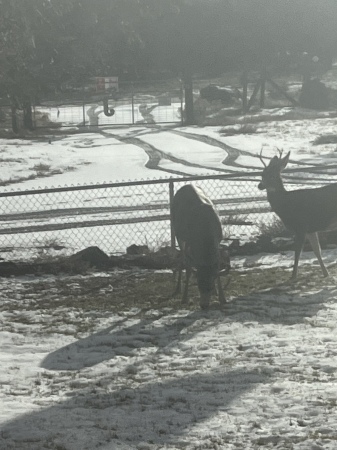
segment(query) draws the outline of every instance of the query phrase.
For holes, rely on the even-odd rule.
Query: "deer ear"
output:
[[[281,162],[280,167],[282,171],[287,165],[289,161],[290,154],[290,150],[284,158],[281,158],[280,162],[280,164]]]
[[[279,158],[275,155],[270,161],[269,165],[271,166],[278,165],[279,161]]]

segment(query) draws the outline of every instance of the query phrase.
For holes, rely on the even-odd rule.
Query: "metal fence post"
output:
[[[181,126],[185,125],[184,124],[184,109],[183,111],[184,105],[184,96],[183,83],[181,79],[180,84],[180,91],[181,109]]]
[[[169,182],[169,194],[170,212],[170,224],[171,242],[171,248],[174,249],[175,247],[175,234],[172,222],[172,217],[171,213],[172,203],[174,195],[174,183],[171,179]]]
[[[83,103],[82,108],[83,120],[83,124],[84,128],[86,126],[85,111],[86,102],[85,98],[84,89],[83,87]]]
[[[132,100],[131,98],[132,106],[132,125],[134,125],[135,121],[134,106],[134,86],[132,83]]]

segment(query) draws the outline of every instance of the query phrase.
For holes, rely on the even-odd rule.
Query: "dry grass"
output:
[[[89,275],[81,276],[48,278],[31,284],[26,291],[26,296],[35,300],[26,305],[26,309],[41,309],[47,312],[60,307],[79,309],[83,312],[94,311],[108,311],[112,313],[121,313],[134,308],[141,310],[140,314],[145,314],[149,310],[161,310],[165,309],[174,310],[184,309],[199,310],[199,297],[196,280],[192,279],[190,287],[190,300],[187,306],[181,306],[181,298],[172,298],[175,282],[173,275],[170,271],[164,272],[159,272],[143,270],[115,272],[98,276]],[[223,284],[227,283],[229,277],[230,281],[226,291],[226,298],[232,300],[238,297],[247,296],[262,291],[289,286],[290,269],[280,268],[269,268],[255,269],[244,271],[233,271],[223,280]],[[309,281],[317,284],[324,282],[317,267],[310,268],[306,270],[300,267],[300,276],[296,282],[298,286],[307,286]],[[57,291],[58,295],[52,298],[44,293],[52,290]],[[212,301],[211,307],[220,307],[215,296]]]
[[[31,332],[44,336],[57,332],[62,326],[62,333],[73,335],[78,338],[83,337],[83,333],[91,333],[103,317],[118,316],[122,322],[128,317],[143,319],[152,316],[156,317],[181,311],[200,312],[199,295],[195,280],[190,284],[190,299],[188,305],[182,305],[180,297],[171,298],[175,283],[171,271],[159,272],[135,269],[131,270],[95,273],[91,272],[82,275],[44,276],[23,281],[19,279],[16,288],[16,297],[4,295],[1,308],[11,315],[11,322],[4,325],[4,331],[15,331],[14,323],[26,324],[31,327]],[[301,264],[298,280],[290,283],[291,268],[248,268],[244,271],[232,271],[229,276],[230,282],[226,289],[226,297],[229,304],[222,307],[224,314],[232,309],[231,315],[235,314],[236,306],[244,303],[249,310],[255,312],[255,301],[261,296],[268,302],[268,295],[274,297],[288,295],[293,298],[315,290],[323,290],[327,283],[327,279],[322,277],[319,268]],[[220,306],[214,296],[209,308],[219,312]],[[336,264],[328,269],[333,277],[337,275],[337,268]],[[227,284],[228,278],[223,281],[223,285]],[[34,314],[28,312],[33,310]]]
[[[259,225],[260,232],[260,236],[268,237],[273,238],[278,237],[289,236],[289,232],[286,229],[283,223],[279,218],[275,217],[273,221],[267,223],[261,222]]]

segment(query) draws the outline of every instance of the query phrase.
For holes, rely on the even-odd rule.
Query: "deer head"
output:
[[[264,166],[264,169],[262,173],[262,179],[258,186],[259,189],[262,190],[266,189],[270,191],[276,190],[276,186],[277,187],[281,179],[280,175],[282,171],[287,166],[290,155],[289,151],[286,156],[282,158],[282,150],[278,149],[279,153],[279,156],[275,155],[270,161],[268,165],[267,165],[262,158],[262,149],[260,155],[260,159]]]

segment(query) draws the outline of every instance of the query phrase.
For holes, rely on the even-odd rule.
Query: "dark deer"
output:
[[[186,304],[188,297],[188,285],[193,266],[196,270],[196,275],[200,296],[200,304],[202,308],[208,308],[211,296],[215,288],[215,280],[217,280],[218,293],[220,305],[225,303],[225,298],[220,280],[219,259],[220,254],[219,247],[222,236],[222,229],[220,219],[211,201],[199,187],[191,185],[185,185],[177,191],[173,199],[171,209],[171,218],[174,231],[183,257],[180,264],[176,289],[175,294],[179,293],[181,289],[182,268],[184,263],[186,268],[186,279],[182,298],[182,302]]]
[[[299,258],[304,244],[305,238],[308,237],[312,248],[318,260],[324,276],[328,276],[328,272],[322,259],[321,253],[321,249],[317,232],[332,230],[337,228],[337,184],[335,183],[318,188],[287,191],[284,187],[281,175],[282,170],[286,167],[289,160],[290,152],[282,159],[282,151],[279,156],[274,156],[267,166],[263,160],[261,151],[260,159],[265,167],[262,173],[262,179],[258,186],[260,190],[266,189],[267,193],[267,197],[272,209],[280,218],[286,227],[295,234],[295,255],[293,271],[291,279],[295,279],[297,275]]]

